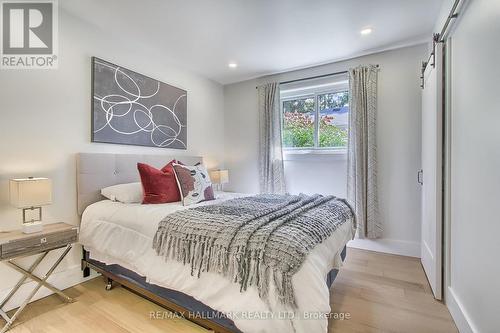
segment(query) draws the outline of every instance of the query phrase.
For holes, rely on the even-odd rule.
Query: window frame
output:
[[[314,97],[314,113],[315,117],[314,122],[314,146],[310,147],[282,147],[283,151],[287,154],[300,154],[298,155],[311,154],[321,155],[330,154],[347,154],[347,147],[319,147],[319,110],[318,95],[333,94],[343,92],[349,92],[349,88],[343,87],[334,88],[328,87],[330,88],[319,89],[306,93],[291,95],[286,97],[280,98],[280,106],[281,132],[281,139],[283,144],[284,113],[284,109],[283,106],[284,102],[293,100],[311,98],[309,97]],[[350,118],[350,108],[348,116]]]

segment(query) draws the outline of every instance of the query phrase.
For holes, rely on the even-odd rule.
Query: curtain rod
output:
[[[317,79],[325,77],[337,75],[346,74],[350,71],[346,70],[345,71],[341,71],[332,73],[325,74],[309,77],[297,79],[286,81],[279,82],[280,86],[282,84],[286,84],[303,81]],[[378,68],[380,67],[377,63],[376,67]],[[257,86],[256,89],[258,88]]]
[[[316,79],[337,75],[346,74],[349,72],[346,70],[344,71],[336,72],[332,73],[319,75],[311,77],[297,79],[286,81],[280,82],[280,86],[282,84],[286,84],[303,81]]]

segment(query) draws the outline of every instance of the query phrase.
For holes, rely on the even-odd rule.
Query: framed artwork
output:
[[[154,147],[180,149],[187,149],[187,92],[181,89],[143,75],[95,57],[92,57],[92,129],[91,138],[93,142],[147,146]]]

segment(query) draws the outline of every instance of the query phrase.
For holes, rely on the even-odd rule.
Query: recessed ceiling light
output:
[[[229,69],[230,68],[234,68],[232,69],[237,68],[238,64],[237,66],[237,63],[232,62],[228,64]]]
[[[367,28],[363,29],[360,31],[361,35],[368,35],[372,33],[372,29],[370,28]]]

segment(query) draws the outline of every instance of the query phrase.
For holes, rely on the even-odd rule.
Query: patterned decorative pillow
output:
[[[184,206],[186,206],[204,201],[213,200],[215,199],[213,188],[206,168],[202,165],[189,166],[177,164],[173,164],[173,167],[181,195],[181,198]]]

